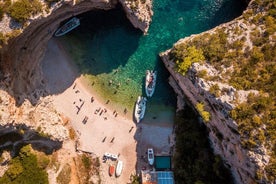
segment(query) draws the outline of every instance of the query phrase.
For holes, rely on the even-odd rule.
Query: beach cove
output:
[[[141,159],[148,147],[153,147],[158,154],[170,152],[170,143],[169,138],[172,133],[176,100],[173,92],[167,83],[167,74],[158,57],[159,52],[168,48],[180,38],[209,29],[238,15],[238,12],[233,12],[231,7],[236,7],[223,2],[217,4],[211,1],[206,4],[200,1],[193,2],[171,1],[154,1],[154,17],[148,35],[143,35],[129,24],[120,9],[108,12],[89,12],[93,15],[83,15],[81,26],[64,37],[54,39],[50,41],[42,64],[43,72],[47,81],[47,86],[57,110],[69,118],[72,125],[78,134],[79,138],[79,144],[77,148],[83,151],[91,152],[100,157],[107,152],[121,155],[119,157],[125,164],[122,176],[116,179],[108,176],[107,168],[109,164],[102,164],[102,174],[103,183],[127,183],[131,174],[148,165]],[[154,69],[158,71],[158,79],[156,92],[149,101],[145,118],[140,124],[136,125],[133,120],[133,106],[138,95],[144,95],[144,78],[146,69]],[[230,14],[224,14],[227,8]],[[127,113],[123,112],[127,108]]]

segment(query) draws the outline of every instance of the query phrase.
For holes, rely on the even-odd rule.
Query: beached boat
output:
[[[138,98],[136,102],[135,109],[135,118],[138,124],[143,118],[145,113],[146,107],[146,101],[147,101],[146,97],[144,97],[138,96]]]
[[[157,71],[147,70],[146,73],[145,89],[145,90],[147,97],[152,97],[153,94],[155,90],[156,84],[157,75]]]
[[[55,33],[55,35],[56,37],[65,35],[67,33],[74,29],[80,25],[80,20],[76,17],[74,17],[71,19],[57,30]]]
[[[104,153],[103,157],[107,159],[112,159],[110,160],[116,161],[118,159],[118,155],[113,154],[109,153],[105,152],[107,153]]]
[[[115,173],[116,177],[119,177],[121,175],[123,167],[123,162],[120,160],[119,160],[116,167],[116,172]]]
[[[115,171],[115,166],[113,165],[109,165],[109,175],[112,176],[114,175]]]
[[[148,148],[147,155],[148,153],[148,161],[150,165],[153,165],[154,161],[154,153],[152,148]]]

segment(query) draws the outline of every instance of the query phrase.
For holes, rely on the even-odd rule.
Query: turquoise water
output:
[[[170,171],[171,167],[171,157],[169,156],[155,156],[155,164],[154,162],[156,170],[167,170],[169,169]]]
[[[71,32],[63,37],[59,38],[79,67],[81,73],[86,75],[90,82],[93,89],[104,99],[110,99],[110,103],[122,109],[127,108],[131,113],[134,104],[138,95],[145,95],[144,88],[144,83],[145,71],[148,69],[153,69],[158,71],[158,79],[155,93],[152,98],[148,100],[146,116],[144,121],[166,121],[166,117],[172,118],[174,114],[176,101],[175,95],[167,83],[168,74],[158,56],[158,53],[172,47],[173,43],[183,37],[202,32],[234,18],[240,15],[245,7],[239,0],[154,0],[153,8],[154,12],[153,20],[147,35],[144,35],[130,24],[120,7],[117,9],[109,11],[95,11],[86,13],[78,16],[81,20],[81,26]]]

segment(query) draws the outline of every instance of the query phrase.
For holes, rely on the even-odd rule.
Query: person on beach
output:
[[[113,142],[115,138],[116,137],[113,137],[110,142],[110,143],[114,143]]]

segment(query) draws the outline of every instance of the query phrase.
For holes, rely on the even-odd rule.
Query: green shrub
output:
[[[40,168],[37,162],[37,156],[31,152],[31,148],[29,144],[26,146],[22,147],[19,153],[19,155],[12,159],[9,168],[4,175],[0,179],[0,183],[11,184],[16,183],[20,183],[33,184],[31,183],[47,184],[48,182],[48,177],[47,172]]]
[[[42,5],[40,1],[38,0],[18,0],[11,5],[9,9],[9,13],[12,18],[21,23],[23,23],[33,15],[34,15],[42,11]]]
[[[84,154],[83,154],[81,158],[82,160],[83,166],[84,164],[85,169],[89,170],[91,167],[92,162],[91,161],[90,157],[89,157]]]
[[[203,61],[205,59],[203,55],[203,53],[201,49],[198,49],[194,46],[185,46],[183,47],[184,44],[177,44],[172,51],[172,54],[173,56],[176,60],[177,67],[177,71],[182,74],[185,75],[189,68],[191,67],[192,63],[199,62]]]
[[[3,6],[2,8],[0,4],[0,21],[2,21],[4,13]]]
[[[217,97],[221,96],[220,95],[220,89],[218,85],[219,84],[215,84],[211,86],[209,90],[209,92]]]
[[[204,122],[209,122],[210,120],[210,113],[209,112],[204,110],[204,104],[202,103],[197,103],[196,106],[197,111],[198,111],[202,118]]]
[[[140,179],[139,175],[135,175],[131,174],[130,178],[131,184],[140,184],[140,183],[141,177]]]

